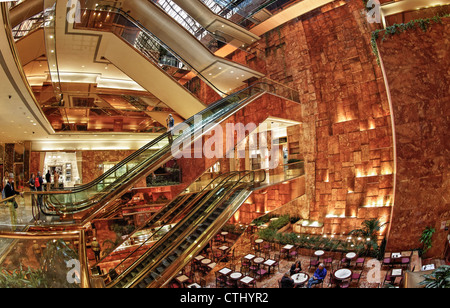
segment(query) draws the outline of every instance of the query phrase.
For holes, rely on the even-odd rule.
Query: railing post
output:
[[[79,249],[78,247],[79,252],[80,272],[80,284],[81,288],[89,288],[91,287],[90,282],[90,278],[87,260],[86,242],[85,232],[84,230],[80,230],[79,237]]]

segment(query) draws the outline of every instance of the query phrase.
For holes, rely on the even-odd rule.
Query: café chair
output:
[[[359,264],[363,270],[364,267],[365,261],[365,258],[361,257],[359,258],[357,258],[355,262],[355,270],[358,266]]]

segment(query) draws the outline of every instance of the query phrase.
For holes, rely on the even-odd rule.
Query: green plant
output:
[[[434,272],[428,275],[422,275],[425,279],[421,282],[418,284],[426,287],[424,288],[450,288],[450,266],[448,265],[444,265],[435,270]]]
[[[41,269],[34,270],[30,268],[24,270],[21,265],[19,268],[12,271],[9,271],[3,267],[0,271],[0,288],[44,288],[48,287],[46,277]]]
[[[348,235],[353,235],[361,237],[366,240],[365,245],[364,243],[366,249],[365,254],[368,255],[373,255],[372,249],[377,250],[378,248],[378,234],[381,229],[387,223],[383,223],[378,219],[371,219],[363,221],[361,229],[356,229],[351,231]]]
[[[432,237],[435,232],[435,229],[431,227],[426,227],[423,231],[421,236],[420,238],[420,242],[421,242],[423,246],[422,247],[421,255],[425,255],[428,250],[432,248]]]
[[[423,19],[419,19],[413,20],[407,23],[395,24],[384,29],[378,29],[372,33],[371,42],[372,51],[376,57],[378,65],[381,63],[377,45],[377,41],[380,37],[380,33],[383,32],[382,41],[394,35],[402,33],[406,31],[415,29],[418,27],[424,32],[426,32],[430,26],[434,23],[442,23],[442,18],[450,17],[450,14],[445,14],[443,15],[437,15],[431,18]]]
[[[49,242],[48,242],[42,254],[41,261],[41,268],[43,276],[45,276],[46,282],[49,288],[69,288],[78,287],[78,285],[68,283],[66,275],[68,271],[67,262],[74,260],[79,260],[78,254],[67,245],[64,240],[54,240]]]

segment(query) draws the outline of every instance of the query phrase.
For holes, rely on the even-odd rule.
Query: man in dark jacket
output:
[[[14,177],[13,173],[10,173],[8,181],[5,186],[4,191],[5,189],[5,198],[8,199],[6,198],[12,197],[16,195],[21,195],[22,197],[22,193],[16,191],[14,187]],[[17,215],[16,211],[17,205],[17,203],[14,198],[13,200],[10,200],[6,203],[8,203],[10,209],[11,223],[12,231],[15,231],[17,222]]]
[[[281,281],[281,288],[294,288],[294,282],[292,278],[290,276],[288,271],[282,278]]]

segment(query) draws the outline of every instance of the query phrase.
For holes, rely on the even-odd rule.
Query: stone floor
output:
[[[217,261],[217,265],[207,274],[203,275],[195,271],[194,281],[198,283],[203,282],[206,288],[216,288],[216,276],[215,272],[225,267],[234,268],[239,272],[241,265],[241,258],[250,253],[255,255],[255,252],[252,248],[250,235],[244,234],[235,242],[228,240],[224,243],[214,243],[212,248],[215,252],[219,246],[224,244],[235,249],[235,257],[231,260],[227,260]],[[285,273],[289,271],[291,266],[296,261],[293,259],[288,260],[281,258],[279,269],[275,269],[275,272],[270,275],[257,280],[256,285],[257,288],[279,288],[278,282]],[[368,275],[371,268],[366,267],[367,262],[363,268],[359,267],[354,270],[354,263],[351,262],[350,269],[361,273],[361,277],[359,281],[354,281],[350,284],[350,288],[377,288],[381,287],[387,272],[389,268],[385,267],[382,268],[379,275],[381,284],[377,283],[370,283],[368,280]],[[311,277],[316,268],[309,268],[310,260],[310,256],[298,255],[296,259],[301,261],[303,272],[308,273]],[[326,288],[333,287],[329,285],[331,272],[339,267],[339,261],[335,260],[332,265],[327,267],[328,273],[324,283],[321,287]],[[411,262],[411,267],[420,268],[420,259],[415,252]],[[271,257],[280,252],[278,247],[268,252]],[[190,273],[190,264],[185,269],[186,272]],[[212,257],[210,254],[208,257]]]

